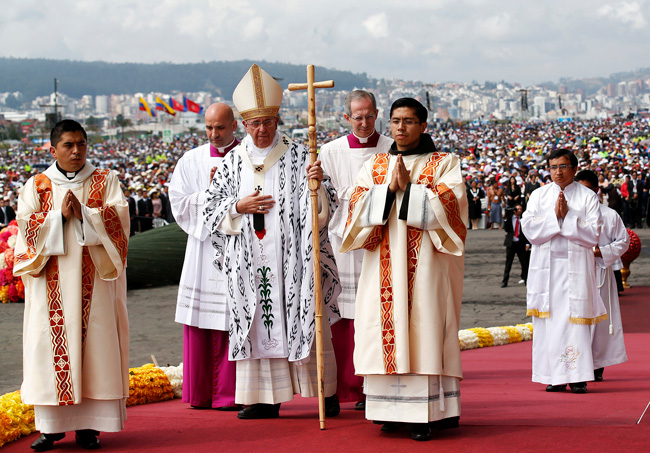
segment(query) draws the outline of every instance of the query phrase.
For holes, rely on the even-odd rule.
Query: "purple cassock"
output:
[[[201,328],[184,325],[183,358],[184,363],[183,372],[183,392],[182,401],[188,403],[192,406],[206,408],[218,408],[235,406],[235,376],[236,362],[228,361],[228,332]]]

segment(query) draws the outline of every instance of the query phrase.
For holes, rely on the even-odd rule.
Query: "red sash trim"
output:
[[[58,406],[70,405],[74,404],[74,395],[72,383],[68,346],[67,335],[65,327],[62,299],[59,280],[58,256],[52,256],[48,261],[46,268],[46,277],[47,295],[50,326],[50,338],[53,355],[53,360]]]
[[[386,374],[397,374],[397,370],[395,358],[396,351],[395,340],[394,309],[392,278],[392,271],[390,251],[389,235],[385,234],[382,240],[380,250],[380,292],[382,335],[382,346],[384,363],[384,367]]]
[[[82,358],[85,357],[85,348],[91,304],[93,294],[95,273],[95,267],[87,247],[83,247],[82,256],[82,320],[81,334],[82,336]]]
[[[452,229],[460,238],[464,245],[467,233],[467,228],[461,217],[458,201],[454,193],[448,186],[443,183],[435,186],[435,191],[437,192],[446,214],[449,223]]]
[[[447,155],[444,153],[438,153],[436,152],[431,155],[419,177],[418,178],[418,184],[422,184],[426,185],[429,189],[434,190],[434,182],[438,168],[442,159]]]
[[[413,293],[416,273],[420,256],[420,252],[423,236],[423,230],[409,226],[407,226],[407,264],[408,286],[408,305],[409,319],[412,305]]]
[[[123,266],[126,266],[126,261],[128,249],[128,239],[124,233],[118,213],[114,206],[107,206],[100,209],[101,216],[107,233],[113,244],[119,253]]]

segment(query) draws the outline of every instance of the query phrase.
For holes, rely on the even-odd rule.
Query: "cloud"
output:
[[[512,19],[510,14],[506,12],[503,12],[496,15],[489,16],[485,18],[479,18],[478,21],[477,30],[479,34],[488,39],[500,39],[508,36],[512,26]]]
[[[625,24],[630,24],[633,28],[638,29],[644,28],[647,24],[647,22],[643,14],[641,6],[635,2],[630,3],[624,2],[613,5],[605,5],[598,9],[598,15],[605,17],[611,17]]]
[[[389,36],[388,29],[389,29],[388,22],[388,18],[385,12],[372,15],[363,21],[363,25],[370,35],[375,38],[385,38]]]

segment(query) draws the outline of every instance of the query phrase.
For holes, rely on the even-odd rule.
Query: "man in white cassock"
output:
[[[51,145],[50,151],[56,162],[43,173],[30,178],[20,193],[17,217],[20,233],[16,244],[14,274],[22,277],[26,292],[23,338],[23,378],[21,396],[24,403],[34,405],[36,429],[43,434],[30,446],[37,451],[47,451],[69,431],[76,431],[76,443],[86,449],[99,448],[98,431],[116,432],[122,430],[126,415],[126,400],[129,396],[128,351],[128,328],[125,272],[129,233],[129,209],[115,172],[97,168],[86,162],[87,144],[86,133],[80,124],[71,120],[63,120],[55,125],[50,137]]]
[[[627,361],[617,287],[613,270],[622,268],[621,256],[626,252],[629,247],[630,239],[619,213],[601,203],[602,226],[598,242],[594,249],[594,255],[596,259],[596,268],[597,282],[609,319],[608,323],[602,322],[595,325],[592,329],[592,351],[594,366],[594,377],[596,381],[603,381],[604,367],[623,363]],[[589,170],[583,170],[576,174],[575,181],[597,193],[599,190],[597,174]]]
[[[578,163],[574,154],[565,149],[558,149],[550,153],[547,160],[553,182],[538,189],[532,193],[521,221],[523,231],[532,245],[527,288],[527,315],[533,317],[533,344],[532,381],[547,384],[546,392],[564,391],[568,382],[573,393],[587,393],[587,381],[594,381],[594,364],[591,345],[592,326],[608,318],[596,281],[596,266],[593,249],[597,245],[602,223],[598,199],[593,192],[573,180]]]
[[[409,423],[413,440],[430,440],[431,422],[440,427],[457,427],[460,411],[460,381],[462,377],[458,331],[461,309],[467,215],[466,189],[462,179],[460,161],[456,155],[437,152],[430,135],[426,134],[427,110],[413,98],[401,98],[391,106],[391,131],[395,142],[388,153],[377,154],[365,163],[348,195],[350,207],[340,252],[365,249],[356,302],[354,365],[357,374],[365,377],[366,419],[384,422],[382,432],[398,429],[400,422]]]
[[[197,408],[215,408],[221,410],[231,410],[238,409],[235,403],[235,363],[228,361],[228,309],[226,301],[226,284],[222,273],[213,266],[215,255],[209,232],[203,221],[203,210],[207,195],[206,191],[210,184],[217,165],[239,142],[232,134],[238,129],[231,107],[222,103],[216,103],[207,108],[205,115],[206,132],[209,142],[185,153],[176,164],[169,189],[170,202],[173,214],[178,224],[188,235],[185,257],[179,285],[175,321],[184,325],[183,332],[183,401]]]
[[[241,419],[278,418],[280,403],[292,400],[295,392],[307,396],[318,396],[315,349],[315,316],[311,222],[311,209],[309,201],[308,178],[322,181],[319,191],[319,224],[320,230],[322,295],[325,308],[323,314],[334,320],[339,317],[335,299],[340,289],[335,263],[327,235],[327,223],[336,207],[336,194],[328,180],[324,180],[320,161],[308,166],[308,150],[277,132],[278,113],[282,98],[282,90],[279,84],[257,65],[253,65],[233,92],[233,102],[241,115],[248,134],[237,147],[228,154],[217,169],[209,190],[204,212],[206,225],[212,236],[217,255],[215,265],[225,270],[227,302],[230,310],[229,358],[236,362],[236,403],[247,405],[237,414]],[[328,322],[323,325],[325,377],[326,415],[337,415],[339,410],[336,398],[336,367]]]
[[[388,152],[393,140],[376,132],[375,127],[378,111],[374,95],[368,91],[356,90],[345,96],[345,118],[352,128],[352,133],[321,146],[319,156],[324,172],[330,177],[339,199],[339,205],[329,224],[330,239],[335,255],[341,283],[341,293],[337,299],[341,320],[332,325],[332,338],[337,364],[337,396],[340,402],[357,402],[355,409],[365,410],[365,396],[363,392],[363,378],[355,375],[353,360],[354,342],[354,304],[357,292],[363,257],[363,250],[356,250],[343,254],[338,252],[341,245],[349,208],[348,191],[354,184],[356,178],[364,163],[375,154]]]

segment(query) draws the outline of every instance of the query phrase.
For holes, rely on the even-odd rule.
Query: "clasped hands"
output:
[[[61,207],[62,214],[65,219],[69,220],[74,217],[82,221],[81,204],[78,199],[71,190],[68,190],[64,197]]]
[[[392,194],[398,191],[398,190],[405,191],[407,187],[410,182],[410,171],[407,170],[403,162],[402,155],[398,153],[395,166],[392,173],[391,181],[389,185],[389,190]]]
[[[563,191],[560,191],[556,204],[555,209],[556,217],[559,219],[563,219],[565,218],[567,214],[569,209],[568,206],[566,199],[565,199]]]

